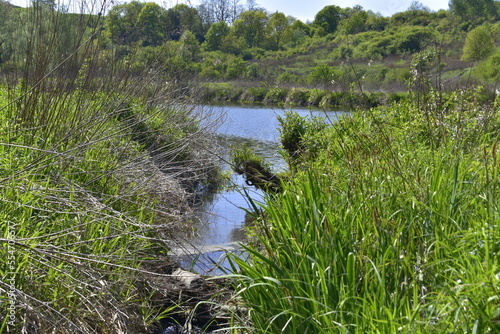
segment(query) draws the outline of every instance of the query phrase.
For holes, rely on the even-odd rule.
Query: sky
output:
[[[278,11],[288,15],[292,16],[305,22],[314,20],[314,16],[324,7],[330,5],[336,5],[342,8],[351,7],[358,5],[362,6],[366,10],[371,10],[384,16],[391,16],[396,13],[404,11],[409,8],[413,0],[404,0],[400,1],[390,0],[383,1],[377,0],[345,0],[341,1],[335,0],[255,0],[256,4],[270,12],[274,12]],[[144,2],[154,1],[167,8],[169,8],[179,3],[185,3],[189,5],[196,6],[199,4],[199,0],[138,0]],[[419,0],[420,3],[434,11],[442,9],[448,9],[449,0]],[[24,7],[29,6],[32,0],[10,0],[11,4],[19,5]],[[131,0],[110,0],[115,4],[127,2]],[[246,4],[246,0],[240,0],[240,3]],[[64,0],[56,0],[56,2],[67,2]]]
[[[303,21],[313,20],[316,13],[326,6],[331,5],[335,5],[343,8],[358,5],[362,6],[366,10],[371,10],[376,13],[380,13],[384,16],[392,16],[393,14],[407,10],[413,2],[412,0],[395,1],[395,0],[382,1],[378,0],[346,0],[342,1],[328,0],[257,0],[257,4],[271,12],[279,11],[297,18]],[[448,9],[449,0],[419,0],[420,3],[434,11],[442,9]]]

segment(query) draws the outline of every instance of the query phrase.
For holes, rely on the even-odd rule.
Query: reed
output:
[[[499,196],[497,148],[499,116],[491,107],[476,108],[470,99],[464,98],[451,109],[443,109],[441,103],[429,104],[425,111],[408,102],[383,109],[356,112],[318,133],[314,145],[322,148],[308,165],[295,172],[294,180],[285,185],[282,194],[269,196],[260,208],[264,213],[259,215],[259,242],[245,247],[250,256],[250,261],[232,258],[240,273],[234,277],[239,299],[249,308],[250,322],[260,333],[444,333],[486,333],[498,331],[499,244]]]
[[[190,102],[179,98],[182,87],[165,84],[167,78],[161,70],[153,67],[140,73],[131,70],[126,63],[116,60],[111,47],[103,51],[102,46],[105,41],[101,11],[105,10],[106,3],[88,4],[96,13],[72,16],[50,8],[44,3],[36,1],[30,9],[11,9],[19,21],[11,39],[19,44],[9,62],[16,71],[2,71],[0,95],[0,255],[7,260],[0,263],[0,333],[48,333],[151,332],[157,319],[176,312],[177,296],[156,303],[151,297],[155,293],[147,279],[166,279],[168,275],[168,241],[177,228],[189,226],[190,208],[196,197],[196,185],[207,181],[216,163],[207,149],[210,139],[207,129],[198,123],[207,115],[198,115]]]

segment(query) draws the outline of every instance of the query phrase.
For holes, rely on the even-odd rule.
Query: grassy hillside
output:
[[[156,321],[168,315],[189,323],[196,308],[187,301],[198,300],[183,289],[172,288],[168,243],[179,229],[190,229],[198,189],[217,179],[214,142],[203,118],[210,115],[195,113],[196,102],[236,101],[361,109],[329,127],[294,116],[282,119],[285,154],[289,154],[290,174],[279,176],[257,169],[259,183],[271,178],[273,192],[257,215],[258,242],[248,247],[250,261],[234,258],[241,271],[231,279],[237,290],[235,304],[244,303],[250,319],[235,313],[233,320],[255,332],[326,332],[485,333],[498,331],[498,131],[499,19],[498,6],[433,12],[417,6],[387,19],[357,8],[327,8],[310,24],[260,10],[242,11],[229,22],[204,22],[199,9],[182,5],[167,9],[153,3],[133,3],[97,8],[90,14],[69,14],[50,2],[34,2],[32,8],[23,9],[0,3],[0,253],[6,261],[0,263],[0,332],[117,333],[152,332]],[[327,25],[331,15],[339,20]]]
[[[357,6],[346,8],[331,5],[318,12],[313,22],[304,23],[280,12],[270,13],[263,8],[248,10],[241,6],[231,17],[217,19],[210,11],[212,7],[178,5],[166,9],[155,3],[132,2],[100,8],[90,6],[95,12],[85,15],[67,14],[47,5],[39,4],[33,7],[46,11],[45,17],[52,17],[52,26],[41,17],[36,18],[40,23],[74,32],[50,43],[60,56],[65,56],[67,48],[77,46],[81,41],[70,36],[79,35],[89,37],[100,27],[99,49],[118,62],[126,63],[130,70],[138,74],[152,67],[159,69],[173,83],[210,83],[226,83],[246,90],[251,87],[318,89],[334,92],[398,93],[407,91],[413,62],[423,54],[433,54],[433,61],[427,64],[427,71],[435,89],[447,91],[475,86],[484,86],[486,94],[497,90],[500,7],[496,1],[482,0],[474,5],[461,5],[461,0],[450,1],[450,9],[434,12],[416,2],[405,11],[386,18]],[[15,54],[26,49],[24,41],[33,29],[22,29],[30,19],[29,9],[16,9],[4,2],[2,14],[5,18],[0,25],[0,35],[4,37],[0,70],[5,73],[23,69],[26,63]],[[104,9],[108,10],[106,17],[94,14]],[[212,102],[208,94],[203,102]],[[245,102],[248,98],[241,96],[238,100]],[[224,95],[223,90],[215,94]]]

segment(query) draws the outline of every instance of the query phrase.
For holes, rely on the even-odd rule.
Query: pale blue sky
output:
[[[366,10],[371,10],[386,16],[390,16],[398,12],[405,11],[411,4],[413,0],[404,0],[400,1],[390,0],[383,1],[371,0],[279,0],[256,0],[257,5],[266,9],[271,12],[278,11],[299,19],[305,22],[308,20],[312,21],[317,12],[326,6],[331,5],[336,5],[343,8],[357,5],[361,5]],[[424,5],[435,11],[442,9],[448,9],[449,0],[420,0],[419,2]],[[169,8],[179,3],[184,3],[195,6],[199,4],[199,0],[138,0],[145,2],[152,1],[156,2]],[[10,0],[11,3],[25,7],[31,3],[31,0]],[[75,4],[81,0],[56,0],[56,2],[67,3],[72,3],[76,8],[80,7]],[[117,4],[127,2],[127,0],[111,0],[111,4]],[[246,4],[246,0],[240,0],[241,4]],[[88,4],[95,0],[88,0]],[[110,2],[110,0],[105,1]]]
[[[342,1],[328,0],[272,0],[257,0],[257,3],[261,6],[272,12],[277,11],[283,12],[284,14],[293,16],[304,21],[313,20],[316,13],[326,6],[331,5],[336,5],[343,8],[348,7],[352,7],[356,5],[360,5],[366,10],[371,10],[386,16],[391,16],[396,13],[407,10],[413,1],[411,0],[396,1],[392,0],[385,1],[369,0],[346,0]],[[420,3],[434,11],[441,9],[448,9],[449,0],[421,0]]]

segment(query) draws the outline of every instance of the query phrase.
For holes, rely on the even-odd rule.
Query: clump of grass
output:
[[[250,323],[261,333],[303,332],[312,333],[391,333],[498,332],[499,289],[500,245],[497,228],[499,221],[498,144],[500,120],[496,111],[487,106],[479,108],[465,94],[455,108],[449,108],[458,95],[452,95],[443,109],[443,99],[422,111],[408,102],[389,108],[354,113],[348,118],[343,118],[321,134],[324,146],[303,168],[296,171],[294,180],[284,186],[282,194],[268,199],[262,206],[263,213],[260,219],[260,243],[245,248],[250,255],[250,261],[232,258],[240,273],[234,276],[239,297],[249,309]]]
[[[262,190],[269,192],[279,192],[281,189],[281,184],[280,177],[272,171],[270,164],[263,158],[259,156],[248,146],[244,146],[237,148],[233,148],[230,153],[230,157],[232,169],[237,173],[245,177],[245,182],[250,186],[254,186]]]

